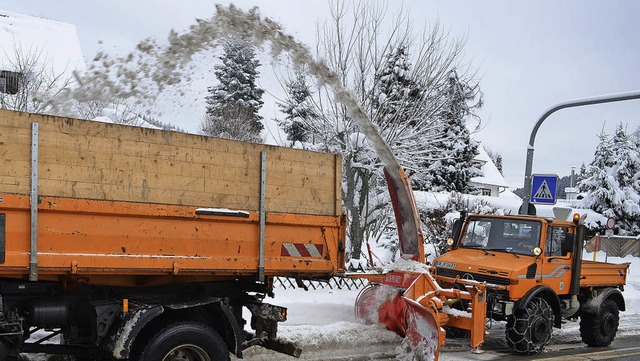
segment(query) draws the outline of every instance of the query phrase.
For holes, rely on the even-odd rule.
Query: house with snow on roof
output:
[[[56,78],[56,85],[61,86],[72,79],[74,71],[84,72],[86,68],[75,26],[71,24],[0,10],[0,96],[14,95],[18,93],[21,87],[28,83],[29,77],[46,76],[47,81]]]
[[[479,154],[474,159],[474,161],[478,162],[484,175],[471,178],[471,184],[479,190],[479,194],[485,196],[499,197],[501,193],[507,190],[509,186],[504,178],[488,154],[482,146],[478,146]]]

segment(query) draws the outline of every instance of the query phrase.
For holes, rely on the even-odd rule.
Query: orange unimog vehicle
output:
[[[449,252],[437,257],[431,267],[421,270],[411,264],[407,269],[365,276],[371,280],[372,285],[362,290],[356,301],[356,317],[369,322],[373,314],[390,329],[408,338],[415,347],[429,357],[437,360],[440,347],[445,343],[447,331],[459,335],[461,331],[469,335],[471,348],[478,350],[489,335],[486,329],[487,318],[506,322],[506,337],[508,345],[515,353],[534,354],[541,352],[550,339],[553,327],[560,328],[563,320],[580,318],[580,333],[584,342],[590,346],[599,347],[610,345],[617,331],[620,311],[626,310],[622,293],[626,280],[629,264],[612,264],[582,260],[585,225],[577,213],[572,221],[528,216],[469,215],[463,212],[455,224]],[[424,260],[423,255],[407,256],[400,242],[401,253],[404,259]]]
[[[614,264],[582,260],[585,229],[578,214],[574,215],[574,222],[550,218],[523,216],[463,215],[455,224],[453,238],[449,240],[451,250],[434,260],[434,277],[442,287],[456,287],[457,278],[487,283],[486,301],[487,305],[487,317],[500,321],[506,321],[506,342],[515,353],[532,354],[539,353],[550,340],[553,327],[560,328],[563,319],[580,318],[580,332],[582,339],[587,345],[597,347],[608,346],[614,338],[618,329],[619,311],[626,310],[622,291],[626,282],[629,264]],[[462,302],[453,306],[464,309],[466,304]]]
[[[248,346],[259,345],[296,356],[301,351],[291,343],[276,339],[277,322],[286,320],[286,309],[262,301],[272,290],[273,276],[326,279],[344,270],[345,219],[341,210],[341,160],[338,155],[298,150],[144,128],[0,110],[0,332],[0,360],[16,359],[22,351],[73,355],[82,360],[123,359],[147,361],[168,360],[229,360],[229,351],[239,357]],[[251,312],[251,325],[256,334],[245,333],[244,307]],[[48,343],[53,336],[59,336],[60,342]]]

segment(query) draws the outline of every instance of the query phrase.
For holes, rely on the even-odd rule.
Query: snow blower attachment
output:
[[[439,349],[445,342],[446,333],[444,327],[454,327],[469,333],[471,348],[478,353],[485,337],[487,337],[485,320],[486,316],[487,289],[495,286],[471,280],[451,279],[451,283],[459,288],[442,289],[429,272],[409,271],[392,271],[379,278],[369,276],[371,285],[361,291],[356,300],[356,317],[364,323],[383,323],[388,329],[409,340],[414,349],[418,350],[421,356],[420,360],[438,360]]]
[[[414,353],[421,360],[437,360],[440,348],[444,344],[446,333],[443,327],[448,326],[468,331],[470,335],[470,346],[478,351],[485,338],[486,294],[487,284],[456,278],[446,283],[456,285],[458,288],[446,289],[441,288],[431,274],[425,263],[422,234],[417,209],[407,176],[402,169],[392,170],[385,168],[385,174],[398,229],[400,252],[403,262],[397,264],[399,269],[384,274],[366,275],[372,284],[361,291],[356,300],[356,317],[366,323],[380,322],[393,331],[409,340],[414,349]]]

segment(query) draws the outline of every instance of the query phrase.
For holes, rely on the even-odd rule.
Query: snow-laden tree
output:
[[[208,88],[209,95],[205,98],[207,105],[205,118],[202,125],[202,132],[207,135],[231,139],[250,141],[262,141],[261,132],[264,127],[261,121],[262,117],[258,113],[263,104],[262,97],[264,90],[257,86],[256,81],[259,74],[258,69],[260,63],[256,56],[255,48],[249,40],[234,37],[230,37],[223,42],[223,54],[219,57],[222,63],[214,65],[214,72],[219,84]]]
[[[611,210],[616,202],[621,202],[623,195],[615,178],[609,174],[612,163],[613,155],[611,151],[611,141],[609,135],[603,132],[599,136],[599,142],[596,148],[592,162],[587,166],[585,176],[580,182],[578,186],[581,192],[587,193],[584,199],[584,205],[598,212],[609,216],[613,213]]]
[[[308,141],[309,135],[305,125],[314,121],[313,119],[317,116],[311,103],[312,99],[312,93],[309,85],[302,71],[297,71],[295,77],[285,83],[287,98],[282,102],[277,104],[284,115],[284,119],[277,119],[278,123],[283,129],[292,145],[297,142],[304,143]]]
[[[460,66],[464,41],[450,37],[436,25],[422,31],[416,36],[405,12],[391,19],[387,16],[383,3],[357,2],[333,2],[331,20],[318,28],[317,53],[339,77],[339,81],[354,94],[360,105],[378,126],[382,137],[391,148],[402,166],[411,174],[417,173],[428,160],[434,160],[437,148],[436,143],[447,136],[442,130],[441,114],[446,102],[441,91],[449,84],[448,75],[452,69]],[[313,103],[317,117],[305,125],[317,149],[341,153],[343,161],[343,206],[350,220],[348,231],[351,258],[359,258],[364,241],[376,241],[382,233],[395,227],[395,223],[390,215],[390,203],[382,173],[381,162],[351,117],[349,109],[335,99],[333,93],[319,82],[313,85]],[[384,82],[391,79],[381,75],[400,76],[410,81],[402,87],[385,87]],[[405,71],[388,72],[386,67],[396,56]],[[472,82],[473,73],[460,71],[460,83]],[[419,94],[415,93],[413,84],[419,84]],[[380,96],[385,88],[391,95]]]
[[[579,171],[577,175],[576,182],[576,186],[583,180],[587,178],[588,174],[587,173],[587,167],[585,163],[582,163]]]
[[[594,158],[587,168],[585,178],[580,181],[579,186],[580,191],[586,193],[584,200],[585,206],[608,217],[612,216],[616,218],[618,233],[622,235],[633,235],[640,234],[640,155],[632,140],[628,135],[623,125],[619,123],[613,136],[611,137],[603,132],[599,136],[600,140],[595,152]]]
[[[479,164],[473,160],[479,153],[478,149],[479,143],[471,138],[471,135],[466,123],[468,116],[474,116],[474,110],[482,105],[482,97],[477,84],[473,85],[460,80],[456,71],[452,69],[449,74],[448,83],[443,92],[443,107],[440,116],[444,124],[444,136],[436,142],[437,148],[434,159],[426,163],[426,175],[415,180],[421,190],[436,191],[453,191],[463,193],[473,193],[475,189],[470,182],[471,178],[482,174]]]
[[[411,65],[406,45],[400,44],[385,55],[385,61],[381,70],[376,76],[371,102],[371,109],[373,113],[373,117],[378,124],[382,124],[388,127],[414,127],[416,123],[415,117],[413,113],[420,103],[422,93],[420,84],[411,78]]]
[[[497,152],[492,150],[485,146],[483,146],[485,151],[496,167],[500,173],[501,174],[503,174],[503,159],[502,155]]]
[[[618,183],[625,195],[624,201],[614,210],[618,218],[619,233],[625,235],[640,235],[640,154],[637,145],[632,137],[628,135],[624,126],[619,123],[612,140],[612,149],[614,160],[612,168],[612,173],[617,174]]]

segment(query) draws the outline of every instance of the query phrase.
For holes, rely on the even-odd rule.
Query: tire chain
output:
[[[533,332],[530,320],[537,315],[539,317],[546,317],[553,319],[554,316],[553,311],[546,301],[538,298],[531,301],[531,302],[520,317],[514,317],[513,324],[510,328],[511,321],[507,323],[506,337],[509,347],[516,352],[526,354],[536,354],[542,351],[544,347],[550,340],[552,332],[549,332],[544,342],[536,344],[530,339]],[[524,323],[526,325],[522,331],[518,331],[518,325],[522,325]],[[518,336],[516,340],[510,334],[516,334],[513,336]]]

